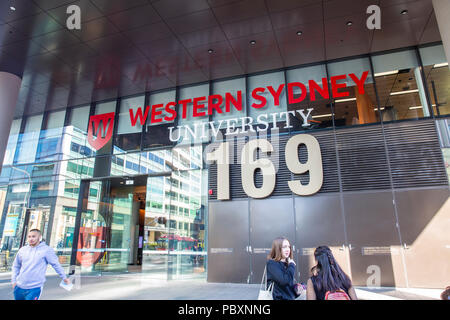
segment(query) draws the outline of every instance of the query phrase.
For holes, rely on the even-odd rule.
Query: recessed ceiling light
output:
[[[10,10],[14,11],[17,9],[13,6],[10,6]]]
[[[210,54],[214,52],[212,49],[209,49],[208,52]]]
[[[255,40],[251,40],[250,43],[250,44],[255,45],[256,43],[256,41]]]
[[[298,31],[295,33],[299,36],[302,35],[302,31]]]
[[[351,26],[353,24],[352,21],[348,21],[346,24],[348,25],[346,26]]]
[[[401,13],[403,15],[407,14],[408,12],[408,10],[402,10]]]

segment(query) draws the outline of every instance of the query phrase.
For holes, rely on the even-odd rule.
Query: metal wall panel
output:
[[[399,255],[400,240],[396,223],[393,200],[391,192],[373,192],[371,193],[360,193],[344,194],[344,199],[346,226],[348,241],[351,246],[350,254],[352,274],[352,280],[355,285],[366,285],[369,276],[368,271],[368,267],[373,265],[379,267],[381,271],[381,286],[395,286],[396,283],[393,270],[393,263],[391,257],[391,250],[393,255]]]
[[[450,195],[449,188],[440,188],[400,191],[395,193],[397,207],[401,234],[405,247],[404,252],[409,287],[436,288],[442,288],[445,284],[450,283]]]
[[[247,249],[249,245],[249,231],[248,200],[231,201],[225,201],[223,202],[213,201],[209,203],[209,217],[208,221],[209,225],[208,236],[208,273],[207,280],[210,282],[220,282],[245,283],[249,280],[250,274],[250,254]]]
[[[290,242],[291,246],[295,246],[295,229],[293,203],[292,197],[286,198],[278,198],[258,200],[250,200],[250,243],[252,250],[252,283],[260,283],[261,281],[268,254],[271,252],[272,242],[275,238],[282,236],[287,238]]]
[[[315,248],[321,245],[326,245],[330,247],[342,247],[345,243],[345,227],[338,194],[329,194],[325,195],[317,195],[309,197],[295,197],[296,233],[296,239],[298,259],[298,265],[297,269],[300,273],[300,280],[305,283],[310,276],[310,269],[315,263],[313,253]],[[348,266],[342,265],[343,269]]]

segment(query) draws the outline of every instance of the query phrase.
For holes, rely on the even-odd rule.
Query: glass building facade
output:
[[[14,255],[24,243],[27,230],[37,228],[43,231],[43,238],[56,252],[63,266],[78,265],[83,275],[140,272],[162,279],[206,279],[210,281],[256,283],[261,279],[263,262],[273,237],[286,235],[294,245],[302,280],[307,277],[312,260],[311,249],[320,244],[329,245],[358,285],[366,285],[370,265],[382,268],[382,286],[434,286],[448,279],[448,272],[440,270],[428,282],[420,280],[420,268],[431,271],[421,246],[437,248],[433,260],[448,266],[448,233],[435,224],[448,208],[450,145],[450,73],[442,44],[429,45],[341,59],[189,85],[31,115],[13,120],[0,179],[0,242],[2,271],[10,270]],[[168,134],[169,128],[239,118],[237,128],[245,116],[254,119],[253,128],[258,127],[258,114],[273,114],[287,111],[291,127],[285,126],[286,119],[279,117],[273,121],[279,124],[279,131],[269,130],[269,139],[280,139],[282,148],[289,136],[307,133],[316,137],[321,147],[324,171],[324,182],[321,190],[313,196],[301,197],[288,193],[277,183],[273,194],[263,200],[251,200],[242,190],[240,176],[231,170],[231,201],[217,201],[216,166],[206,162],[205,152],[210,145],[222,141],[213,137],[194,137],[185,130],[178,141],[171,141]],[[242,94],[242,108],[226,113],[213,112],[200,117],[179,117],[163,123],[151,123],[149,114],[145,123],[130,124],[130,108],[135,116],[138,108],[196,98],[229,93],[236,97],[239,90]],[[312,101],[309,93],[300,103],[291,102],[284,89],[277,103],[266,93],[267,105],[258,109],[251,106],[258,102],[251,94],[255,88],[271,86],[276,89],[283,84],[313,80],[323,88],[332,85],[326,79],[347,74],[339,83],[346,85],[339,98],[318,96]],[[111,120],[112,136],[101,148],[95,149],[89,140],[90,117],[110,113],[115,115]],[[413,207],[416,195],[432,204],[418,213]],[[311,125],[305,128],[303,119],[295,110],[313,108],[308,120]],[[367,72],[362,94],[350,73],[360,77]],[[236,137],[237,150],[248,138]],[[294,90],[293,101],[302,94]],[[193,108],[193,102],[187,102],[188,111]],[[206,109],[211,101],[205,99],[203,103]],[[164,109],[161,116],[170,116]],[[280,169],[286,164],[280,159]],[[218,106],[225,108],[225,100]]]

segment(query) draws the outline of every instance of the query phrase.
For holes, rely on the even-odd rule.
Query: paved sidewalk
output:
[[[49,275],[40,300],[159,300],[253,300],[257,298],[259,288],[259,284],[208,283],[204,280],[174,280],[170,281],[153,279],[139,274],[128,274],[124,275],[95,277],[81,277],[81,287],[68,292],[59,287],[60,279],[55,275]],[[369,300],[437,300],[443,289],[419,289],[383,288],[377,289],[357,288],[358,299]],[[10,274],[2,273],[0,277],[0,300],[13,300],[10,282]]]

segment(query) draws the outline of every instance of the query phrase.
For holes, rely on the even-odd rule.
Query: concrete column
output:
[[[433,6],[437,21],[446,56],[448,62],[450,60],[450,4],[450,0],[432,0]],[[449,67],[450,69],[450,64]]]
[[[21,78],[13,74],[5,72],[0,72],[0,170],[1,170],[6,149],[10,132],[10,130],[15,111],[16,104],[21,84]]]

